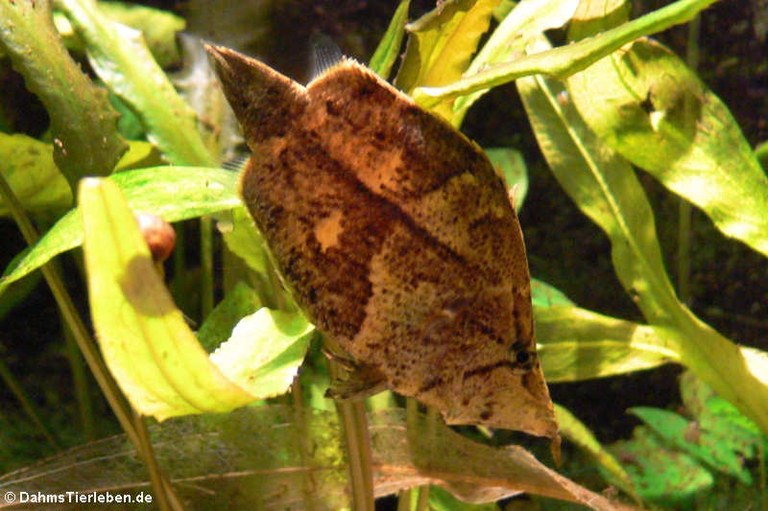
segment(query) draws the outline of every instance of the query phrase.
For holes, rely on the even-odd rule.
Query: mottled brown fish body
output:
[[[552,404],[535,354],[529,276],[521,230],[503,183],[482,151],[447,123],[425,111],[366,68],[350,60],[343,61],[304,87],[261,63],[224,48],[209,48],[227,97],[242,125],[253,156],[242,178],[242,196],[295,297],[314,323],[372,375],[390,388],[439,409],[449,424],[482,424],[555,438],[557,431]]]

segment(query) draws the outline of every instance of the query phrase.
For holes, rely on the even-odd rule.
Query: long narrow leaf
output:
[[[574,103],[589,126],[616,151],[636,165],[648,171],[669,189],[701,208],[724,234],[742,241],[768,257],[768,178],[726,106],[673,53],[659,43],[649,40],[638,40],[629,48],[613,54],[568,79],[568,89]]]
[[[235,190],[236,174],[219,168],[173,167],[166,166],[119,172],[107,178],[119,186],[134,209],[155,214],[170,222],[178,221],[233,208],[241,204]],[[73,209],[61,218],[38,242],[29,252],[9,266],[0,280],[0,293],[13,282],[27,275],[57,255],[81,245],[83,233],[78,209]]]
[[[413,90],[413,97],[421,105],[428,108],[448,99],[501,85],[522,77],[537,74],[544,74],[563,78],[581,70],[637,38],[662,31],[674,25],[686,22],[716,0],[680,0],[670,5],[596,36],[570,45],[527,56],[518,60],[496,66],[443,87],[421,87]]]
[[[573,14],[578,4],[578,0],[522,0],[506,16],[477,54],[464,74],[464,77],[472,76],[492,66],[515,60],[525,56],[525,47],[533,37],[537,37],[546,30],[560,27],[566,23]],[[468,95],[457,98],[453,106],[452,123],[456,126],[460,125],[468,109],[490,89],[483,89]]]
[[[653,215],[645,195],[629,165],[604,147],[578,116],[563,94],[563,85],[540,76],[518,80],[518,86],[539,143],[558,181],[581,209],[607,233],[611,241],[613,262],[618,276],[624,287],[634,298],[650,324],[666,328],[677,337],[681,360],[723,397],[735,405],[768,432],[768,377],[743,356],[738,347],[702,322],[677,300],[664,268],[656,236]]]
[[[369,67],[385,80],[389,77],[392,67],[400,53],[400,49],[405,32],[405,28],[408,18],[410,0],[402,0],[395,12],[389,26],[377,48],[370,60]]]
[[[102,80],[134,109],[142,119],[149,137],[161,150],[170,162],[179,165],[202,166],[214,166],[216,162],[206,148],[198,131],[194,112],[178,95],[162,70],[153,59],[144,42],[140,32],[110,20],[97,9],[93,0],[57,0],[57,4],[62,8],[85,43],[91,65]]]
[[[95,87],[68,54],[52,22],[49,1],[45,0],[0,1],[0,46],[11,59],[15,69],[24,76],[27,88],[39,97],[51,118],[51,128],[54,139],[53,150],[54,159],[73,189],[80,177],[90,175],[105,175],[109,174],[126,148],[125,142],[117,133],[117,114],[108,103],[106,91]]]
[[[161,420],[171,416],[202,412],[227,411],[253,401],[253,397],[224,377],[211,362],[177,308],[159,276],[132,212],[117,186],[110,181],[90,179],[80,183],[78,201],[83,214],[84,250],[92,319],[105,361],[129,401],[140,413],[153,416]]]

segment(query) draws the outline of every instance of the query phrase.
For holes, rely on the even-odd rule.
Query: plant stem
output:
[[[690,203],[684,199],[680,199],[678,211],[678,242],[677,265],[677,280],[678,294],[681,301],[686,304],[690,304],[691,294],[690,284],[691,264],[691,241],[692,209]],[[688,24],[688,36],[686,52],[686,58],[688,66],[695,71],[699,62],[699,48],[698,43],[700,31],[700,16],[696,15]]]
[[[59,444],[42,421],[33,404],[28,398],[26,394],[2,358],[0,358],[0,378],[20,403],[24,411],[43,436],[45,437],[50,446],[57,450],[61,449]]]
[[[201,261],[201,318],[206,318],[213,308],[214,298],[214,273],[213,268],[214,264],[213,247],[213,222],[210,216],[204,216],[200,218],[200,239]]]
[[[346,445],[352,490],[352,508],[356,511],[374,511],[374,501],[372,469],[372,453],[366,413],[363,399],[334,399]],[[331,352],[329,360],[329,370],[332,382],[337,380],[343,370]],[[330,344],[325,342],[326,348]]]

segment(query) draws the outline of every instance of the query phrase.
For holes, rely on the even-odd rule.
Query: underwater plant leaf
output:
[[[185,29],[186,21],[182,18],[170,12],[146,6],[112,1],[99,1],[97,5],[99,10],[114,21],[141,31],[145,42],[155,61],[163,68],[179,61],[180,57],[176,38],[177,34]]]
[[[110,173],[127,146],[117,131],[117,114],[107,101],[107,92],[95,86],[68,54],[52,22],[49,1],[20,0],[14,2],[6,1],[0,2],[0,47],[10,58],[15,69],[24,76],[26,87],[40,99],[50,116],[53,139],[53,157],[73,190],[82,176],[105,175]]]
[[[262,308],[256,312],[241,319],[235,327],[229,339],[210,355],[211,361],[232,381],[258,399],[264,399],[282,394],[290,387],[306,354],[315,327],[300,313]]]
[[[768,431],[768,378],[765,364],[753,363],[759,359],[745,357],[739,347],[701,321],[677,299],[664,267],[656,234],[653,213],[643,190],[629,164],[601,143],[583,122],[565,94],[562,84],[541,75],[518,80],[517,85],[539,144],[557,180],[582,211],[605,231],[611,242],[613,264],[620,281],[652,326],[665,328],[667,335],[674,336],[681,363],[690,368],[722,397],[735,404],[740,411]],[[541,41],[538,49],[548,48],[548,43]]]
[[[459,79],[469,64],[470,59],[476,50],[482,35],[488,30],[493,12],[501,0],[445,0],[433,10],[406,26],[409,36],[403,61],[395,81],[397,87],[407,93],[411,93],[415,88],[423,86],[436,87],[449,84]],[[447,119],[451,119],[451,100],[441,102],[437,101],[430,105],[430,110]]]
[[[389,77],[392,67],[400,54],[400,50],[405,32],[405,26],[408,20],[410,0],[401,0],[382,39],[370,60],[368,67],[385,80]]]
[[[64,210],[72,205],[72,195],[70,187],[66,179],[54,162],[50,144],[42,142],[23,134],[8,134],[0,133],[0,172],[26,211],[53,210]],[[0,216],[8,216],[10,212],[4,202],[0,198]]]
[[[726,236],[738,239],[768,257],[768,178],[727,107],[678,57],[660,43],[647,39],[642,39],[568,78],[567,85],[571,99],[590,128],[613,149],[634,164],[649,172],[667,188],[699,207]]]
[[[181,60],[176,40],[177,33],[181,32],[186,27],[186,20],[170,12],[146,6],[116,1],[104,1],[98,0],[96,6],[102,14],[114,21],[141,31],[148,48],[159,65],[164,68]],[[54,23],[67,48],[76,51],[85,51],[84,44],[75,31],[68,18],[60,11],[54,10],[53,17]]]
[[[610,480],[626,493],[636,499],[638,498],[634,490],[633,484],[629,476],[617,459],[601,444],[587,426],[576,417],[567,409],[555,403],[555,411],[559,426],[561,435],[587,453],[594,459],[602,470],[610,474]]]
[[[538,37],[546,30],[561,27],[570,19],[579,4],[579,0],[522,0],[506,15],[474,58],[464,74],[465,78],[483,71],[492,66],[511,61],[525,56],[525,47],[533,37]],[[490,89],[483,89],[457,98],[453,106],[452,123],[455,127],[460,125],[469,108]]]
[[[82,212],[84,240],[83,245],[92,320],[104,359],[111,373],[133,407],[142,414],[153,416],[159,420],[174,416],[194,413],[227,411],[254,401],[253,397],[225,377],[210,360],[187,325],[182,313],[177,309],[157,270],[131,210],[117,185],[113,181],[90,178],[81,182],[78,197],[79,207]]]
[[[529,184],[527,167],[524,159],[520,151],[506,147],[499,147],[497,148],[486,148],[484,151],[499,174],[503,176],[507,189],[513,192],[513,202],[515,210],[519,213],[525,199],[528,189]]]
[[[720,435],[713,435],[702,428],[700,423],[689,420],[676,413],[666,410],[648,407],[633,407],[628,411],[640,419],[669,446],[677,449],[702,462],[707,466],[736,478],[743,484],[747,485],[752,484],[752,478],[748,470],[744,467],[741,453],[732,450],[729,445],[720,443]]]
[[[237,282],[233,288],[228,291],[222,299],[205,319],[197,332],[197,337],[204,349],[210,353],[230,337],[233,329],[241,319],[259,310],[262,305],[258,293],[250,287],[242,282]]]
[[[680,362],[676,337],[663,328],[644,325],[606,316],[574,306],[555,306],[546,308],[536,307],[535,312],[538,352],[547,381],[554,382],[577,381],[619,375],[656,367],[671,362]]]
[[[535,278],[531,278],[532,301],[534,309],[558,306],[570,306],[575,305],[563,292],[551,285]]]
[[[261,234],[256,227],[253,219],[243,205],[233,209],[226,229],[220,228],[223,238],[229,249],[236,255],[243,259],[250,268],[259,273],[267,273],[269,266],[269,262],[266,244]]]
[[[149,142],[136,140],[132,140],[128,142],[129,147],[127,152],[121,158],[118,162],[115,168],[115,172],[121,172],[127,170],[163,166],[164,163],[159,152],[155,146]]]
[[[170,222],[178,221],[233,208],[242,205],[235,191],[236,175],[232,172],[216,168],[176,167],[164,166],[120,172],[107,178],[119,186],[134,210],[153,213]],[[82,243],[83,234],[79,210],[75,208],[66,214],[21,258],[9,265],[0,281],[0,293],[9,284],[21,278],[40,267],[58,254],[77,247]]]
[[[94,0],[58,0],[58,4],[67,16],[86,45],[89,62],[97,74],[111,90],[129,104],[143,121],[149,140],[159,148],[170,163],[178,165],[201,166],[215,166],[216,162],[206,148],[198,131],[195,113],[188,104],[183,101],[147,49],[140,32],[111,20],[96,10]]]
[[[631,440],[617,442],[609,448],[616,458],[622,461],[623,466],[631,479],[638,495],[644,501],[668,506],[690,504],[694,497],[701,495],[712,487],[714,482],[712,474],[691,457],[684,453],[667,449],[658,437],[646,427],[637,427]],[[598,467],[607,479],[611,480],[611,474]]]
[[[563,78],[584,69],[595,62],[639,37],[662,31],[672,26],[689,21],[700,11],[717,0],[678,0],[678,1],[594,37],[543,52],[529,55],[511,62],[503,63],[454,82],[448,85],[439,87],[423,86],[414,89],[412,95],[417,103],[426,108],[430,108],[448,99],[501,85],[525,76],[540,74]]]
[[[158,464],[169,478],[188,511],[232,508],[272,510],[335,509],[348,508],[348,471],[340,427],[335,413],[310,409],[299,410],[283,405],[243,407],[230,413],[176,418],[149,428]],[[373,456],[374,493],[376,497],[391,495],[402,489],[430,483],[440,484],[459,498],[474,497],[477,503],[490,502],[522,491],[578,503],[595,510],[624,510],[628,507],[591,492],[545,466],[520,447],[494,448],[471,441],[439,422],[412,431],[407,427],[404,409],[392,409],[368,414]],[[146,488],[146,469],[122,435],[85,445],[16,472],[0,476],[0,488],[4,491],[52,492],[65,491],[94,492],[116,491],[135,493]],[[57,504],[57,509],[70,510],[76,508],[66,504]],[[426,419],[420,415],[417,421],[423,423]],[[24,508],[9,506],[8,510]]]

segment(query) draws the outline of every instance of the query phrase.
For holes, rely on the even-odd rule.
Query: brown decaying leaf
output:
[[[274,405],[241,409],[226,415],[191,416],[169,420],[150,429],[156,456],[161,467],[171,479],[187,511],[214,509],[316,510],[337,509],[347,505],[348,478],[338,423],[334,413],[312,410],[301,416],[291,407]],[[494,448],[476,443],[460,435],[436,420],[428,420],[423,414],[407,426],[404,410],[392,409],[368,414],[372,440],[375,493],[377,497],[389,495],[401,489],[429,483],[443,485],[462,499],[478,502],[488,502],[525,492],[579,503],[596,510],[628,510],[633,508],[609,500],[582,487],[543,465],[521,447]],[[0,477],[0,491],[6,491],[49,494],[70,491],[137,495],[139,491],[150,492],[145,469],[123,435],[76,448],[27,468]],[[79,508],[75,504],[59,503],[34,507],[59,511]],[[30,505],[17,502],[16,506],[0,502],[0,509],[25,509]],[[109,509],[136,509],[113,504]]]

